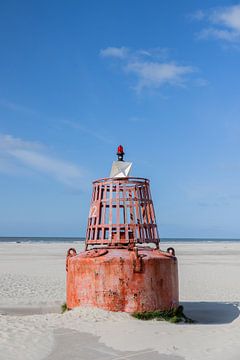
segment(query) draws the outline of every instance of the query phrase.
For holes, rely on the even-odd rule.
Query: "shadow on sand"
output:
[[[184,311],[185,315],[194,320],[199,324],[225,324],[233,322],[239,315],[240,313],[239,307],[240,303],[216,302],[180,302],[184,307]]]
[[[107,346],[103,343],[99,341],[99,337],[86,333],[68,329],[59,329],[53,331],[54,339],[54,346],[49,356],[44,360],[64,360],[68,359],[75,360],[129,360],[127,359],[136,360],[184,360],[184,358],[180,356],[174,355],[160,354],[156,351],[152,349],[147,349],[140,351],[120,351]]]

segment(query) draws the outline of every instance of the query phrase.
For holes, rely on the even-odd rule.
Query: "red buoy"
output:
[[[178,306],[179,297],[178,284],[178,274],[177,259],[174,254],[164,252],[159,249],[160,242],[150,190],[149,180],[144,178],[126,177],[115,176],[94,181],[86,235],[86,244],[85,251],[75,256],[68,257],[67,265],[67,307],[71,309],[78,306],[89,306],[98,307],[112,311],[139,312],[170,309]],[[123,148],[119,146],[117,155],[124,155]],[[121,165],[126,167],[126,162]]]

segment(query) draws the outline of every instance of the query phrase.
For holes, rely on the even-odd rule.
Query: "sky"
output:
[[[140,0],[55,0],[47,1],[9,0],[0,2],[0,236],[85,236],[93,180],[109,176],[112,161],[116,159],[116,147],[122,143],[126,154],[125,159],[133,162],[132,176],[149,177],[160,237],[240,238],[240,9],[240,1]]]

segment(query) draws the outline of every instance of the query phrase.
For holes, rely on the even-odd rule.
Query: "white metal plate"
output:
[[[110,171],[110,176],[111,178],[115,178],[128,177],[130,173],[132,165],[132,163],[131,162],[119,161],[114,161],[112,165],[111,172]]]

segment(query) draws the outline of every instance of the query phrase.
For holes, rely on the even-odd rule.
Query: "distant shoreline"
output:
[[[3,237],[0,236],[0,243],[73,243],[84,242],[86,238],[80,237],[25,237],[13,237],[9,236]],[[171,242],[172,243],[212,243],[221,242],[221,243],[225,242],[229,243],[230,242],[240,242],[240,239],[228,238],[172,238],[162,238],[161,237],[160,242],[165,243]]]

